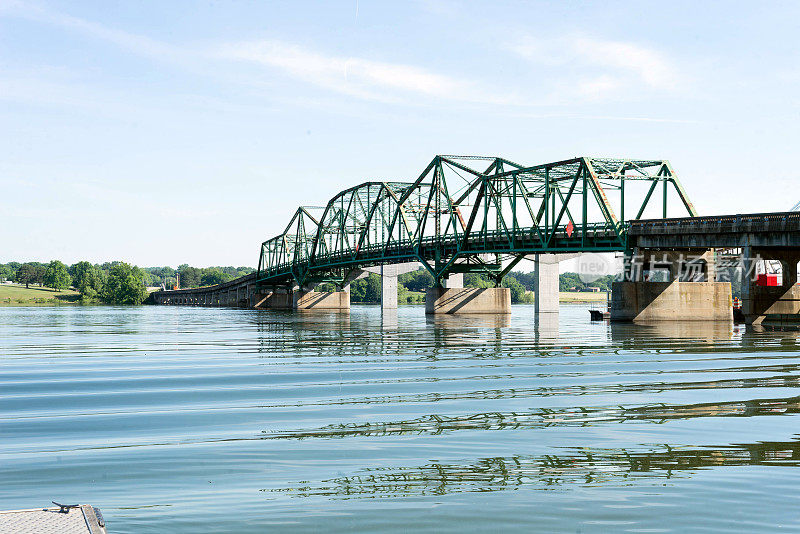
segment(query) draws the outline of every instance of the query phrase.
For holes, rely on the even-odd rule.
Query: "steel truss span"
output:
[[[381,264],[418,261],[439,281],[453,272],[482,272],[498,283],[526,255],[540,253],[624,251],[627,244],[627,220],[642,218],[645,213],[665,217],[677,207],[682,215],[697,215],[669,161],[581,157],[528,167],[499,157],[436,155],[414,182],[369,181],[344,190],[331,199],[324,208],[299,207],[282,233],[262,243],[256,281],[263,285],[295,284],[304,287],[327,281],[342,286],[361,268]]]

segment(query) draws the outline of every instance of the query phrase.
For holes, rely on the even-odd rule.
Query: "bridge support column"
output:
[[[633,261],[642,262],[637,270],[639,278],[628,278],[632,281],[655,281],[712,282],[716,281],[716,266],[715,253],[713,249],[704,251],[692,250],[659,250],[646,250],[638,255],[634,256]]]
[[[301,290],[293,291],[293,308],[296,310],[333,310],[346,311],[350,309],[350,296],[349,292],[343,291],[326,292],[306,291]]]
[[[732,321],[731,287],[729,283],[715,282],[693,282],[670,281],[666,282],[612,282],[611,321]]]
[[[537,325],[547,325],[557,329],[559,306],[559,262],[569,260],[579,257],[580,253],[561,253],[559,254],[535,254],[534,259],[534,297],[534,312]]]
[[[511,312],[511,297],[509,288],[453,288],[435,287],[427,290],[425,300],[426,314],[506,314]]]
[[[408,263],[388,264],[378,266],[366,267],[351,279],[357,279],[368,275],[368,273],[373,273],[381,276],[381,307],[382,313],[396,313],[398,306],[398,276],[418,269],[418,264],[413,262]]]
[[[534,261],[535,267],[534,282],[535,304],[535,313],[537,316],[544,313],[549,314],[557,314],[559,311],[559,257],[555,254],[537,254]]]
[[[398,307],[398,269],[396,265],[392,264],[382,265],[380,273],[381,277],[381,308],[382,312],[389,310],[396,310]]]
[[[709,249],[702,257],[705,264],[705,280],[708,282],[716,282],[717,278],[716,265],[716,253],[715,249]]]
[[[742,279],[742,310],[746,323],[755,325],[766,324],[777,326],[789,326],[793,328],[800,327],[800,287],[797,283],[798,279],[797,271],[800,258],[800,249],[788,249],[780,250],[758,249],[749,246],[743,248],[743,255],[744,275]],[[781,264],[781,270],[782,286],[761,286],[757,284],[756,269],[756,258],[764,260],[778,260]]]
[[[255,290],[255,284],[248,284],[246,287],[246,292],[245,296],[246,300],[245,305],[246,308],[251,308],[254,306]]]
[[[456,288],[464,288],[464,273],[451,273],[448,277],[443,280],[443,287],[451,289]]]
[[[732,321],[732,302],[731,287],[729,283],[716,282],[715,251],[707,249],[681,250],[636,249],[631,263],[627,266],[626,281],[613,282],[612,286],[611,321]]]
[[[294,299],[294,293],[288,288],[278,288],[274,287],[258,293],[254,295],[252,307],[260,309],[293,309]]]

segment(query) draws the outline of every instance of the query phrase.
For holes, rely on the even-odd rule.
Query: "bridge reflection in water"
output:
[[[564,452],[559,454],[488,457],[461,464],[435,462],[413,467],[383,467],[363,468],[352,474],[312,483],[304,482],[293,487],[264,489],[268,492],[289,492],[296,497],[326,496],[330,498],[387,498],[469,492],[497,491],[527,487],[543,489],[572,484],[591,485],[621,485],[690,476],[695,471],[716,467],[765,465],[800,467],[800,439],[788,441],[699,446],[676,446],[667,444],[634,448],[563,448]],[[800,414],[800,397],[791,397],[678,406],[658,405],[631,407],[596,407],[561,410],[540,410],[527,413],[482,413],[458,417],[430,416],[412,420],[382,423],[338,425],[314,430],[265,435],[263,439],[295,439],[377,437],[426,434],[437,435],[456,431],[529,430],[571,425],[584,426],[613,423],[641,422],[662,423],[670,420],[709,417],[745,417]],[[769,379],[771,386],[798,387],[797,376],[781,380]],[[749,387],[745,384],[728,383],[719,387]]]
[[[796,506],[797,469],[800,404],[800,346],[797,332],[760,332],[731,324],[645,325],[589,323],[585,306],[564,305],[557,325],[535,325],[530,308],[516,307],[505,319],[428,317],[420,307],[400,307],[392,325],[386,325],[378,307],[354,306],[349,313],[253,312],[243,310],[177,307],[43,309],[5,308],[0,323],[5,369],[0,373],[4,410],[0,425],[3,442],[0,494],[15,509],[36,490],[65,495],[88,490],[106,495],[108,512],[120,532],[218,532],[266,530],[304,532],[499,531],[688,531],[701,523],[711,532],[770,531],[800,527]]]
[[[440,365],[452,360],[482,362],[479,389],[456,387],[465,377],[440,375],[432,380],[437,384],[421,392],[345,395],[323,403],[303,402],[301,406],[362,405],[376,413],[413,411],[416,406],[474,406],[468,402],[498,405],[527,401],[539,408],[449,414],[441,410],[412,418],[356,420],[311,428],[266,429],[252,439],[268,442],[320,442],[342,440],[395,443],[446,436],[499,434],[492,441],[503,442],[502,433],[514,433],[517,439],[537,441],[543,432],[571,429],[603,429],[607,434],[620,424],[621,432],[636,433],[634,425],[667,427],[680,423],[800,415],[800,395],[751,397],[747,391],[792,391],[800,387],[800,363],[785,358],[797,349],[798,334],[789,332],[764,335],[725,323],[660,323],[649,325],[597,325],[607,337],[607,345],[597,346],[591,337],[575,338],[570,331],[560,333],[557,325],[546,334],[522,330],[508,318],[428,316],[422,334],[406,331],[402,314],[391,328],[384,327],[368,342],[366,352],[380,353],[388,365],[394,357]],[[800,466],[800,439],[757,441],[757,434],[748,433],[745,440],[723,444],[634,444],[617,447],[542,447],[550,453],[538,454],[528,452],[541,447],[521,446],[526,453],[423,462],[416,465],[357,462],[337,476],[262,488],[263,493],[304,498],[352,499],[413,497],[520,489],[554,489],[567,486],[627,486],[692,477],[697,472],[719,467],[769,466],[774,467]],[[347,342],[356,333],[340,329],[340,318],[310,315],[323,336],[341,336],[337,345],[326,344],[330,354],[343,362],[363,357],[365,345]],[[666,402],[636,403],[634,399],[706,398],[711,391],[724,400],[686,403]],[[592,378],[595,366],[616,357],[612,381]],[[513,372],[514,360],[536,354],[538,365]],[[499,362],[494,375],[485,362],[493,353]],[[493,383],[511,381],[509,387],[486,387]],[[672,368],[650,364],[669,360]],[[618,397],[619,404],[596,402]],[[569,360],[568,368],[557,365]]]
[[[672,479],[691,476],[693,472],[714,467],[732,467],[762,465],[777,467],[800,467],[800,440],[782,442],[763,442],[714,446],[678,447],[667,445],[636,449],[566,449],[563,454],[482,458],[466,464],[431,463],[414,467],[368,468],[354,474],[290,488],[266,489],[261,491],[273,493],[291,492],[295,497],[311,497],[320,496],[345,499],[406,497],[471,492],[488,492],[519,489],[525,487],[544,489],[570,485],[615,485],[626,486],[640,482]]]

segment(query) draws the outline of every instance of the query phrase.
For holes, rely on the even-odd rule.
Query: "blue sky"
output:
[[[701,214],[786,210],[800,200],[797,154],[800,81],[797,27],[800,3],[706,2],[359,2],[0,2],[0,260],[124,260],[141,265],[256,265],[260,242],[280,232],[298,204],[321,205],[342,188],[370,179],[411,180],[436,153],[497,155],[532,164],[584,155],[669,158]]]

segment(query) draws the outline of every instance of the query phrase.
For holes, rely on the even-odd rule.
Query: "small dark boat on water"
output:
[[[600,321],[605,320],[610,318],[610,313],[608,310],[594,309],[589,309],[591,321]]]
[[[604,306],[600,306],[594,305],[589,309],[591,321],[601,321],[605,320],[610,319],[611,299],[611,293],[610,291],[606,293],[606,302]]]

